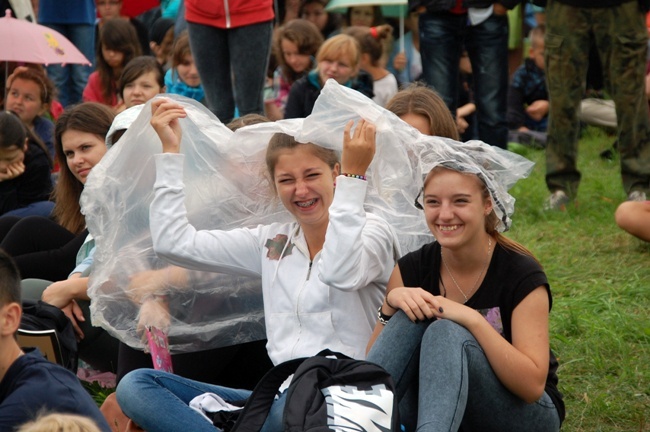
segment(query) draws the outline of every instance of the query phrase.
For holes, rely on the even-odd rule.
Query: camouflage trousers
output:
[[[618,147],[620,155],[622,181],[626,193],[636,190],[648,192],[650,188],[650,125],[645,88],[646,54],[648,37],[644,16],[635,0],[629,1],[615,7],[593,8],[570,7],[555,0],[549,0],[546,11],[545,59],[550,106],[546,154],[546,182],[550,191],[565,190],[571,197],[576,195],[580,177],[576,164],[578,149],[579,123],[578,118],[579,106],[584,94],[590,44],[595,43],[602,63],[606,89],[615,103],[618,122]]]

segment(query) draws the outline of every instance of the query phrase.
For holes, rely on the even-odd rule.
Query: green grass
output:
[[[598,153],[610,147],[614,139],[597,129],[588,129],[580,142],[579,168],[583,175],[578,195],[578,207],[569,206],[567,212],[543,212],[542,205],[548,194],[544,181],[544,151],[519,148],[518,152],[537,163],[532,175],[515,186],[511,192],[517,200],[513,226],[508,235],[528,247],[543,264],[550,282],[554,298],[550,324],[552,348],[560,361],[559,386],[565,397],[567,417],[563,426],[563,431],[584,432],[650,431],[650,245],[627,235],[615,225],[613,215],[617,205],[626,198],[621,184],[619,160],[609,161],[600,158]],[[101,401],[111,390],[92,389],[97,401]]]
[[[537,163],[532,175],[515,186],[511,192],[517,200],[513,226],[508,235],[527,246],[544,265],[554,295],[554,302],[550,320],[551,344],[560,361],[559,386],[565,397],[567,416],[563,427],[564,431],[650,431],[650,245],[628,235],[616,226],[613,215],[617,206],[626,196],[622,188],[618,158],[608,161],[600,158],[599,153],[609,147],[615,139],[598,129],[589,128],[580,140],[579,167],[582,177],[576,206],[569,206],[566,212],[543,212],[542,205],[548,194],[544,181],[544,151],[518,148],[518,152]]]

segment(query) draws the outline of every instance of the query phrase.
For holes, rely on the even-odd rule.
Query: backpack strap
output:
[[[279,388],[286,379],[297,370],[306,358],[299,358],[284,362],[274,367],[264,375],[251,394],[231,431],[232,432],[259,432],[265,422]]]

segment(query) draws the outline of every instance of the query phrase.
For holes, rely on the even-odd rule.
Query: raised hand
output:
[[[168,99],[160,98],[154,100],[151,105],[152,113],[152,117],[150,123],[158,135],[162,142],[163,152],[168,153],[179,153],[182,133],[179,119],[188,116],[182,106]]]
[[[365,175],[366,172],[374,156],[376,147],[375,141],[376,133],[375,126],[363,119],[361,119],[352,133],[351,132],[354,123],[352,120],[347,123],[344,133],[342,160],[342,172],[348,174]]]

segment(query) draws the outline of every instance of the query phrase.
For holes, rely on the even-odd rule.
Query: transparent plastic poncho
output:
[[[290,134],[300,142],[309,142],[341,152],[345,123],[364,118],[377,126],[376,154],[367,172],[368,184],[365,209],[386,219],[397,234],[402,254],[412,251],[433,240],[421,211],[414,204],[422,186],[424,176],[434,167],[441,164],[453,169],[476,173],[487,183],[500,221],[500,231],[508,228],[515,201],[507,192],[510,186],[530,172],[533,164],[520,156],[477,142],[460,143],[449,139],[425,136],[364,96],[330,80],[324,87],[311,115],[305,119],[286,120],[244,127],[233,133],[202,105],[181,96],[163,95],[184,105],[188,116],[180,121],[183,130],[181,152],[185,154],[184,181],[189,222],[198,229],[230,229],[293,220],[275,196],[265,168],[266,147],[272,135],[278,132]],[[95,239],[97,247],[89,288],[93,324],[101,326],[131,347],[143,349],[142,329],[138,327],[142,306],[147,300],[134,301],[130,285],[142,275],[158,284],[168,309],[169,321],[166,325],[172,352],[187,352],[227,346],[265,338],[261,281],[255,278],[186,270],[183,284],[171,275],[178,271],[154,254],[149,228],[149,206],[152,200],[155,175],[153,155],[161,152],[161,142],[150,125],[151,111],[149,102],[121,138],[91,172],[80,200],[89,230]]]

